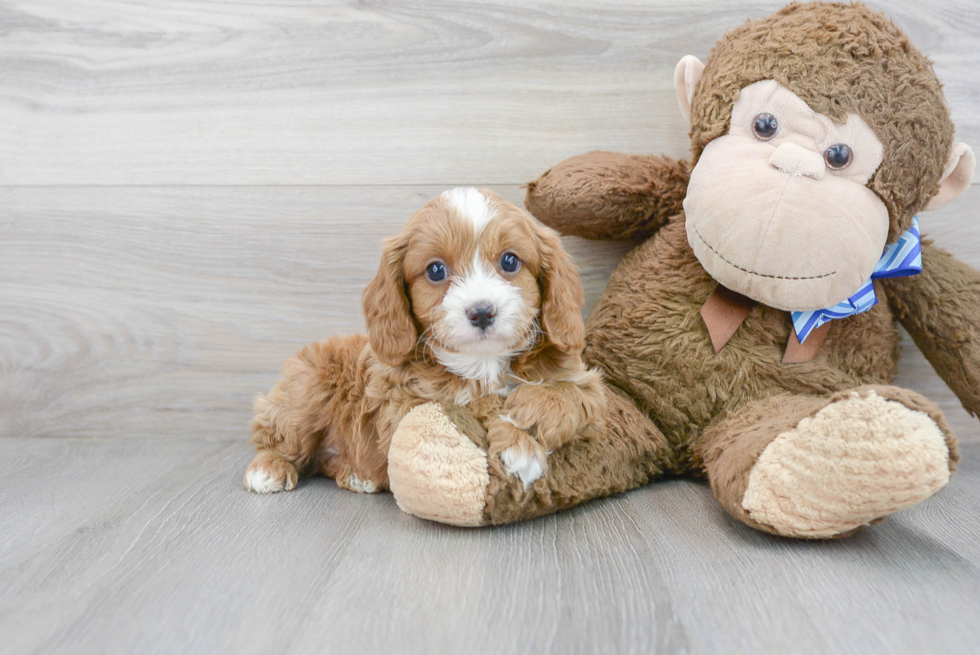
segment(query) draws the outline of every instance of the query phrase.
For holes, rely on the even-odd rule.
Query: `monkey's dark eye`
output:
[[[500,266],[503,271],[510,273],[516,272],[520,268],[521,262],[519,258],[513,253],[507,252],[501,257]]]
[[[439,282],[445,279],[447,274],[447,270],[445,264],[440,261],[434,261],[427,266],[426,271],[426,277],[432,282]]]
[[[851,149],[845,144],[836,144],[827,148],[824,153],[824,159],[828,168],[835,170],[840,170],[845,168],[851,163],[853,156]]]
[[[753,133],[759,140],[766,141],[770,140],[775,137],[778,131],[778,122],[774,115],[767,113],[761,113],[754,118],[752,126]]]

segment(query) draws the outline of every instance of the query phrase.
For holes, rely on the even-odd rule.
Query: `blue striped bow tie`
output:
[[[879,278],[913,276],[922,271],[921,246],[918,218],[914,216],[911,228],[902,233],[896,242],[888,245],[868,281],[852,296],[832,307],[813,311],[791,312],[792,321],[800,343],[804,342],[813,331],[831,320],[842,318],[867,311],[878,303],[872,281]]]

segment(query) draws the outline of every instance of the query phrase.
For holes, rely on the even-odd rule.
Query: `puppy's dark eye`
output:
[[[766,141],[770,140],[775,137],[778,132],[778,121],[774,115],[767,113],[761,113],[754,118],[752,126],[753,133],[759,140]]]
[[[824,157],[827,167],[833,170],[840,170],[846,168],[851,162],[853,158],[853,154],[850,148],[845,144],[835,144],[826,149],[824,153]]]
[[[447,270],[445,264],[440,261],[434,261],[427,266],[426,271],[426,277],[432,282],[439,282],[445,279],[447,275]]]
[[[508,252],[501,257],[500,264],[500,268],[505,272],[512,273],[517,271],[521,265],[521,261],[515,254]]]

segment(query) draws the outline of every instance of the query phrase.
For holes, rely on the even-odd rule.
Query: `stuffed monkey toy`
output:
[[[704,64],[688,55],[674,72],[679,103],[691,126],[692,160],[593,152],[562,162],[528,185],[526,206],[538,219],[565,234],[594,239],[645,239],[620,263],[588,320],[586,362],[604,372],[609,408],[603,437],[575,442],[551,454],[546,473],[527,487],[487,454],[485,430],[461,408],[427,405],[405,418],[391,445],[389,471],[396,500],[409,514],[460,525],[500,524],[545,514],[670,475],[705,477],[720,505],[736,519],[761,530],[794,538],[840,537],[931,497],[948,483],[959,458],[954,436],[937,405],[915,392],[894,386],[899,352],[898,320],[972,415],[980,411],[980,274],[918,235],[918,214],[950,202],[970,185],[976,161],[968,145],[953,142],[953,123],[930,62],[888,18],[863,6],[819,3],[789,5],[770,17],[746,23],[723,37]]]

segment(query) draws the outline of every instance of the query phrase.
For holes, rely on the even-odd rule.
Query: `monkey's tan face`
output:
[[[762,303],[784,310],[804,311],[833,306],[856,292],[872,273],[886,244],[890,218],[885,204],[866,185],[883,160],[883,147],[873,131],[859,116],[850,113],[844,126],[814,111],[795,94],[772,80],[757,82],[742,89],[732,111],[729,133],[708,143],[692,173],[684,205],[689,242],[702,265],[720,284]]]

